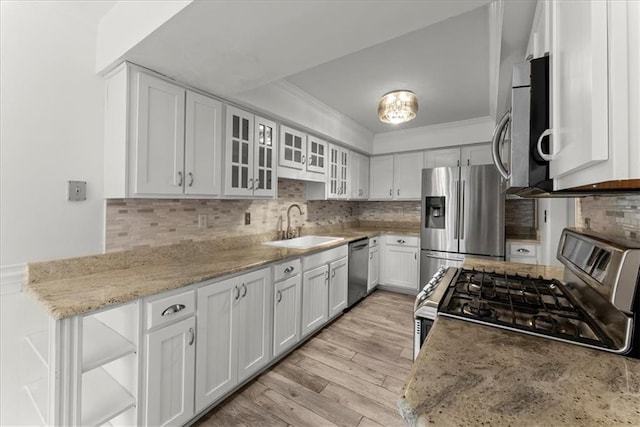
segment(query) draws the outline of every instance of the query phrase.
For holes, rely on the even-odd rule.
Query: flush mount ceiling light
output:
[[[406,90],[396,90],[383,95],[378,104],[378,115],[380,120],[385,123],[397,124],[409,121],[415,118],[419,107],[417,98],[413,92]]]

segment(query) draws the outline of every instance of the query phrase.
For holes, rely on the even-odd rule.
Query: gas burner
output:
[[[557,330],[557,322],[554,318],[549,315],[543,315],[535,315],[530,318],[529,325],[535,330],[542,331],[551,333]]]
[[[467,277],[465,281],[466,286],[466,290],[471,294],[479,295],[481,291],[486,291],[487,288],[492,288],[495,284],[493,278],[483,273],[475,273]]]
[[[463,305],[461,310],[464,314],[475,317],[480,318],[484,318],[497,319],[497,314],[495,309],[491,307],[488,303],[473,299],[472,301]]]

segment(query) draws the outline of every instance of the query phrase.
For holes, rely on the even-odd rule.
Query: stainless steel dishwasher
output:
[[[368,265],[369,255],[368,246],[369,248],[368,238],[364,238],[350,243],[349,246],[348,273],[348,307],[350,307],[366,295],[368,279]]]

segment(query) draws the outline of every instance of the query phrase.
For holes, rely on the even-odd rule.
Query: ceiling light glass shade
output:
[[[378,107],[378,114],[379,118],[382,122],[396,124],[406,122],[415,118],[419,107],[417,98],[413,92],[405,90],[400,90],[387,93],[380,99]]]

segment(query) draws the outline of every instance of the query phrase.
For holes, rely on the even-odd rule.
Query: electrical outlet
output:
[[[250,212],[246,212],[244,217],[244,221],[245,225],[249,225],[251,222],[251,216]]]
[[[201,229],[206,229],[207,227],[207,215],[203,214],[199,214],[198,217],[198,228]]]

